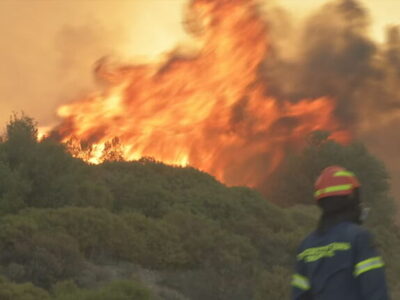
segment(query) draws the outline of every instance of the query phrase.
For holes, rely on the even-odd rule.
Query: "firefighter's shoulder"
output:
[[[348,223],[346,227],[347,236],[348,236],[351,241],[352,239],[353,243],[355,243],[375,248],[376,244],[375,245],[375,240],[372,233],[366,228],[360,225],[352,223]]]
[[[354,236],[371,236],[371,234],[369,230],[361,225],[350,222],[346,222],[345,225],[345,230],[350,234]]]

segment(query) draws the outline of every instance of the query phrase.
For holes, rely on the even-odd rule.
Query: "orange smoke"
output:
[[[253,2],[248,0],[197,0],[192,2],[189,11],[190,28],[203,45],[195,56],[185,57],[174,55],[164,65],[130,65],[111,68],[103,63],[97,69],[97,75],[108,84],[104,91],[59,108],[58,114],[64,120],[56,130],[63,142],[69,142],[73,147],[82,142],[91,146],[92,151],[83,159],[96,163],[101,161],[104,148],[109,148],[111,139],[118,137],[122,156],[128,160],[138,159],[144,156],[151,157],[169,164],[190,165],[212,174],[227,184],[257,186],[277,167],[288,150],[301,147],[306,135],[315,130],[330,130],[336,140],[344,141],[350,137],[334,117],[335,103],[328,98],[308,99],[294,103],[267,97],[267,85],[259,76],[260,66],[267,53],[267,35],[265,26]],[[78,150],[74,155],[80,155]]]

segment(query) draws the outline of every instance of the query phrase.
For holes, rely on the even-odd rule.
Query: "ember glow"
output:
[[[188,10],[189,27],[202,46],[196,54],[188,57],[174,54],[163,65],[129,65],[112,67],[103,62],[96,70],[100,80],[107,82],[102,91],[59,108],[58,114],[64,120],[55,130],[63,142],[69,142],[71,146],[84,143],[93,149],[84,159],[94,163],[102,162],[103,150],[112,139],[118,138],[123,156],[126,160],[135,160],[144,156],[151,157],[169,164],[190,165],[207,172],[229,185],[259,186],[279,164],[287,151],[302,147],[305,137],[314,130],[330,130],[337,141],[345,142],[351,138],[334,116],[335,102],[329,98],[305,99],[294,102],[268,97],[268,83],[260,77],[260,67],[267,54],[268,38],[265,23],[258,14],[255,4],[248,0],[194,0]],[[72,151],[74,155],[80,156],[79,152]]]

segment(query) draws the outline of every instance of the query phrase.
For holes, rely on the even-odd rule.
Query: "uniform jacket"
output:
[[[386,286],[383,261],[375,249],[370,233],[365,229],[351,222],[342,222],[332,227],[322,234],[313,232],[303,241],[298,251],[296,269],[292,282],[293,290],[292,300],[389,300]]]

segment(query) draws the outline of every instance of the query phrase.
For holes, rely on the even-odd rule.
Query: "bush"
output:
[[[77,288],[74,284],[70,282],[66,282],[58,284],[55,288],[53,293],[54,295],[54,300],[77,300],[75,299],[84,300],[150,300],[151,296],[150,292],[140,284],[132,281],[125,280],[123,281],[115,281],[97,290],[93,290],[81,289]]]

